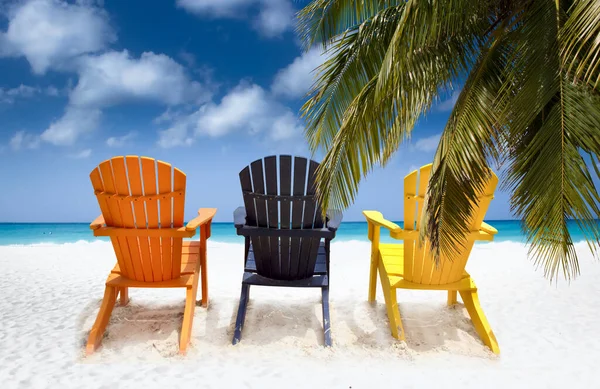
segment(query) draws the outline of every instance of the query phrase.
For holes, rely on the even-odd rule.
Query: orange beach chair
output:
[[[122,306],[128,304],[128,287],[149,288],[186,288],[186,299],[180,341],[179,353],[185,353],[190,339],[198,286],[200,279],[202,291],[202,306],[207,307],[208,301],[206,259],[206,242],[211,232],[211,222],[217,210],[213,208],[203,208],[198,211],[198,216],[184,226],[184,208],[186,188],[186,175],[178,169],[172,168],[170,164],[145,157],[131,156],[120,156],[103,162],[91,172],[90,177],[102,213],[90,226],[95,236],[110,236],[117,260],[105,283],[105,292],[98,315],[89,335],[86,350],[87,355],[92,353],[99,347],[118,295]],[[199,227],[201,238],[197,241],[183,241],[183,237],[193,237]]]

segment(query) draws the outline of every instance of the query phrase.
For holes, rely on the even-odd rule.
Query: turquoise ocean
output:
[[[0,246],[13,245],[54,244],[74,243],[80,241],[110,240],[103,237],[98,238],[94,237],[88,223],[0,223]],[[498,242],[511,241],[525,243],[525,238],[522,232],[520,222],[515,220],[490,220],[486,222],[492,225],[499,231],[494,240]],[[343,222],[338,231],[335,241],[348,241],[352,240],[367,241],[367,222]],[[213,223],[211,241],[215,242],[236,243],[243,243],[243,238],[237,235],[233,223]],[[574,221],[569,227],[575,242],[584,240],[584,236],[578,229]],[[382,240],[388,242],[394,241],[386,234],[382,232]],[[399,226],[403,224],[398,221]]]

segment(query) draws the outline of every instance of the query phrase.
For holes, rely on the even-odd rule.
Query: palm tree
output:
[[[511,192],[511,211],[520,218],[530,246],[529,254],[552,281],[561,271],[567,280],[579,274],[578,260],[567,225],[568,220],[574,219],[583,232],[594,257],[600,245],[600,198],[593,179],[600,176],[600,0],[313,0],[299,13],[298,31],[306,50],[317,47],[323,50],[327,59],[317,70],[317,79],[301,111],[306,122],[305,133],[312,151],[323,150],[325,154],[317,179],[317,193],[324,207],[347,208],[354,200],[361,180],[376,166],[386,164],[404,140],[409,137],[417,120],[427,113],[440,96],[462,85],[462,89],[441,137],[436,153],[425,206],[422,237],[430,243],[437,261],[453,257],[464,242],[474,199],[488,176],[492,165],[503,170],[502,186]]]

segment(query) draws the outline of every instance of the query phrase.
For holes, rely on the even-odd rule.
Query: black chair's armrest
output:
[[[239,235],[251,237],[252,236],[261,236],[268,237],[266,236],[285,237],[296,237],[319,238],[331,239],[335,236],[335,232],[327,228],[301,229],[279,229],[264,227],[250,226],[244,225],[236,227],[237,233]]]
[[[234,225],[236,228],[243,227],[246,223],[246,212],[245,207],[239,207],[234,211],[233,215],[234,221]]]
[[[335,210],[328,210],[326,216],[327,214],[327,221],[326,225],[329,230],[332,231],[336,231],[339,227],[342,221],[343,217],[343,215],[341,211]]]

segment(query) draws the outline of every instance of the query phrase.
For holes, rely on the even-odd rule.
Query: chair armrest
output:
[[[210,224],[212,220],[216,213],[217,209],[215,208],[200,208],[198,211],[198,216],[193,219],[186,224],[185,229],[188,231],[193,231],[202,225],[208,223]]]
[[[343,217],[343,215],[341,211],[337,210],[328,210],[326,216],[327,214],[327,220],[326,227],[331,231],[336,231],[339,227],[342,221]]]
[[[335,236],[335,231],[330,230],[327,228],[299,229],[283,229],[264,227],[250,226],[244,225],[236,228],[237,235],[248,237],[256,236],[265,237],[279,237],[302,238],[316,238],[333,239]]]
[[[496,229],[490,225],[484,222],[482,222],[480,229],[480,230],[489,234],[494,235],[498,233],[498,230]]]
[[[99,215],[90,225],[90,229],[95,230],[102,227],[105,223],[105,221],[103,215]]]
[[[366,218],[369,224],[369,239],[372,240],[374,227],[383,227],[389,230],[389,235],[393,238],[398,240],[409,239],[415,239],[418,235],[418,231],[408,230],[410,231],[404,230],[396,224],[384,218],[380,212],[376,211],[363,211],[363,214]]]
[[[234,211],[233,215],[234,221],[234,225],[236,228],[244,226],[246,223],[246,212],[245,207],[239,207],[235,210]]]
[[[367,218],[368,223],[376,226],[383,227],[387,229],[391,232],[398,233],[403,231],[401,227],[394,223],[390,221],[385,219],[381,213],[377,211],[363,211],[363,215]]]

